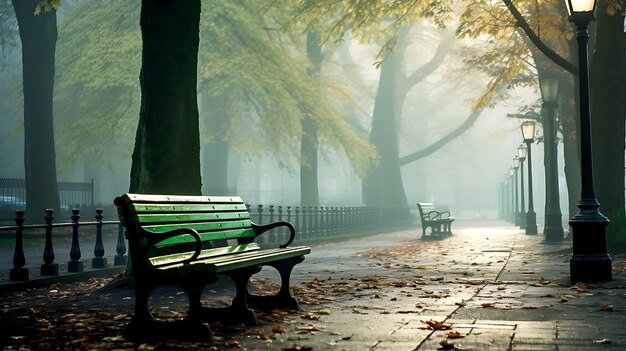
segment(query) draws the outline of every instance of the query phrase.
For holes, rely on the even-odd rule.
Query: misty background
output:
[[[129,12],[118,10],[125,5],[118,2],[106,17],[84,2],[64,0],[58,14],[54,115],[58,181],[95,182],[95,204],[110,205],[114,197],[128,191],[131,160],[140,96],[138,79],[141,53],[138,6],[131,6]],[[506,116],[532,110],[541,97],[537,87],[521,87],[508,90],[505,98],[494,100],[464,132],[431,154],[401,167],[402,180],[409,207],[415,210],[415,202],[429,202],[449,207],[454,216],[461,219],[494,218],[498,216],[500,184],[507,177],[512,160],[522,140],[520,125],[525,120]],[[434,70],[410,89],[397,123],[399,153],[401,157],[425,148],[462,124],[474,110],[475,102],[485,90],[489,77],[473,69],[463,59],[482,46],[491,44],[485,39],[459,40],[454,37],[454,24],[442,30],[424,21],[411,26],[407,35],[408,45],[402,57],[402,71],[409,74],[431,61],[439,48],[445,46],[446,53]],[[348,37],[343,43],[326,42],[324,47],[325,55],[321,70],[322,77],[350,94],[343,107],[353,129],[363,135],[369,134],[381,70],[375,64],[381,42],[365,43]],[[300,205],[300,176],[297,158],[274,154],[271,150],[254,150],[231,143],[228,162],[228,191],[250,203]],[[0,178],[24,178],[24,148],[21,49],[17,36],[15,45],[3,44],[0,62]],[[320,206],[363,206],[361,180],[343,151],[329,147],[321,151],[318,171]],[[543,224],[544,190],[543,143],[534,142],[533,147],[533,172],[534,204],[539,226]],[[568,219],[567,193],[563,170],[563,147],[560,143],[558,161],[561,209],[564,224]],[[209,137],[205,123],[201,122],[201,153],[207,152],[204,144]],[[201,121],[207,114],[207,105],[199,95],[198,102]],[[88,65],[79,58],[101,55],[103,61]],[[203,194],[210,195],[210,180],[203,176]],[[301,56],[295,58],[286,56],[284,60],[295,60],[296,64],[305,65]],[[203,45],[202,28],[199,61],[203,61]],[[279,121],[272,127],[279,131],[284,128]],[[8,0],[3,0],[0,6],[12,6]],[[537,137],[544,132],[538,123]],[[105,23],[116,23],[118,28],[113,28]],[[248,123],[259,123],[251,116]],[[524,162],[525,180],[528,163]]]

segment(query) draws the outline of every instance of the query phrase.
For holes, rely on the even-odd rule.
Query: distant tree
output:
[[[197,103],[197,78],[200,10],[201,6],[200,0],[175,1],[171,0],[143,0],[140,21],[143,45],[141,71],[140,75],[141,95],[140,117],[136,135],[130,179],[130,192],[163,194],[182,194],[197,195],[201,194],[199,119]]]
[[[59,3],[43,3],[39,0],[12,0],[18,25],[22,48],[24,108],[24,128],[25,142],[24,153],[26,192],[26,204],[27,218],[38,218],[46,207],[60,210],[60,205],[57,181],[53,118],[53,91],[55,71],[55,55],[57,36],[56,8]]]

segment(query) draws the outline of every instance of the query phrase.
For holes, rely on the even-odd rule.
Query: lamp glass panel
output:
[[[535,122],[533,121],[526,121],[521,124],[522,133],[524,140],[532,140],[534,139],[535,127]]]
[[[519,166],[519,157],[517,156],[516,155],[513,159],[513,160],[512,164],[513,168],[517,169]]]
[[[571,0],[571,9],[570,14],[572,13],[585,12],[590,12],[594,10],[595,0]],[[568,10],[570,10],[569,7],[568,5]]]
[[[525,160],[527,153],[527,149],[526,145],[523,145],[523,144],[519,146],[517,150],[519,159],[522,161]]]
[[[554,102],[557,100],[559,84],[558,79],[549,78],[547,79],[540,79],[540,86],[542,97],[545,102]]]

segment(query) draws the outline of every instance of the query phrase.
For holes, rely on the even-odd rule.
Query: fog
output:
[[[499,210],[500,183],[507,177],[513,157],[522,141],[520,126],[524,120],[506,116],[519,113],[536,105],[541,95],[536,87],[508,89],[483,109],[475,122],[461,134],[427,156],[402,166],[401,173],[408,206],[414,210],[416,202],[430,202],[449,209],[459,219],[497,218]],[[437,29],[427,24],[418,24],[409,33],[409,44],[402,58],[402,71],[407,75],[428,63],[439,45],[450,45],[449,51],[439,66],[409,90],[404,104],[398,113],[396,127],[400,158],[428,147],[458,127],[476,110],[472,107],[484,92],[490,78],[464,63],[463,59],[472,50],[489,44],[481,40],[457,40]],[[131,156],[139,105],[138,72],[134,70],[127,79],[136,82],[128,108],[116,119],[79,124],[80,119],[89,117],[72,111],[91,111],[103,116],[129,94],[129,90],[113,88],[93,106],[77,107],[83,101],[79,96],[72,102],[56,93],[54,104],[58,181],[95,182],[95,203],[109,205],[115,196],[128,191]],[[229,151],[227,193],[240,196],[247,202],[259,204],[297,205],[301,203],[298,159],[290,154],[277,155],[270,149],[253,152],[232,142]],[[350,125],[366,139],[370,131],[381,70],[374,65],[381,42],[364,44],[349,38],[338,47],[330,40],[326,45],[327,55],[322,65],[322,78],[339,83],[353,96],[346,103],[355,113],[344,118],[352,118]],[[0,178],[24,178],[23,99],[21,95],[21,51],[19,47],[5,47],[0,68],[0,83],[4,92],[0,95],[0,165]],[[320,206],[363,206],[362,179],[354,170],[349,159],[341,148],[325,145],[319,153],[318,177]],[[534,205],[539,225],[543,224],[544,202],[544,177],[543,144],[535,142],[532,146]],[[57,52],[56,90],[72,84],[67,63],[72,61],[59,56],[81,55],[79,46],[76,53]],[[563,149],[560,143],[558,160],[561,210],[565,224],[568,217],[567,194],[563,171]],[[68,24],[64,19],[81,6],[69,6],[65,13],[60,13],[58,46],[65,50],[64,41],[69,33],[64,30]],[[102,138],[78,141],[65,132],[78,128],[94,129]],[[105,32],[96,40],[92,39],[89,45],[106,47],[114,34]],[[125,56],[110,58],[111,65],[139,59]],[[199,110],[201,119],[211,107],[203,104],[199,95]],[[80,152],[68,151],[69,142],[79,144]],[[237,116],[253,124],[258,123],[254,116]],[[201,133],[201,146],[209,139],[206,128]],[[140,51],[135,49],[129,51],[140,56]],[[537,137],[543,134],[538,124]],[[203,183],[210,184],[212,179],[203,179]],[[242,108],[241,114],[250,113]],[[291,135],[284,138],[299,138]]]

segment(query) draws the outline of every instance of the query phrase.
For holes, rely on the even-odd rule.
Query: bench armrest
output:
[[[292,243],[295,238],[295,229],[291,223],[283,221],[278,221],[280,222],[276,222],[264,225],[261,225],[253,223],[252,224],[257,237],[258,236],[267,231],[278,227],[285,226],[289,228],[290,232],[290,236],[286,243],[281,244],[279,248],[286,248]]]
[[[429,211],[426,216],[428,220],[435,220],[440,219],[440,217],[441,213],[437,211]]]
[[[148,251],[160,242],[173,237],[186,234],[192,236],[195,240],[196,245],[194,254],[188,258],[179,262],[186,263],[194,260],[200,255],[202,248],[202,239],[197,231],[191,228],[181,228],[160,234],[158,238],[151,242],[150,246],[148,249]],[[149,234],[154,235],[154,232]]]
[[[448,211],[443,211],[439,213],[440,218],[445,219],[449,218],[450,216],[450,212]]]

